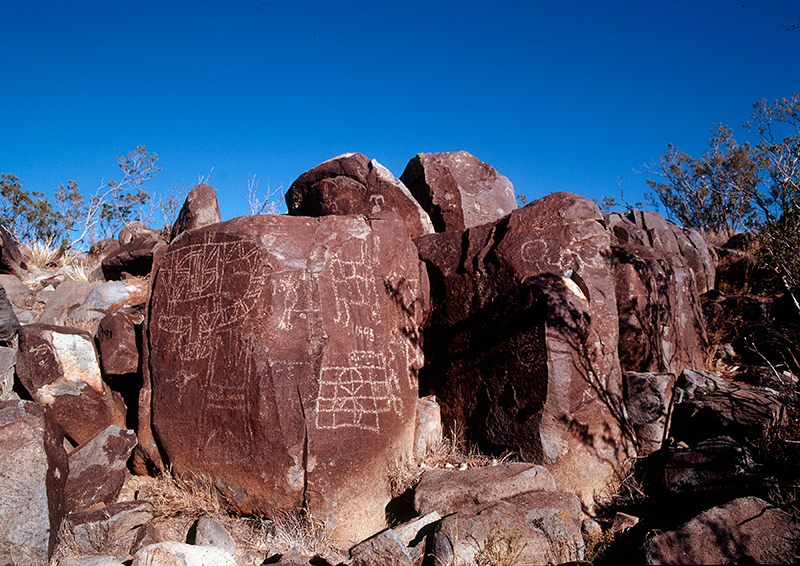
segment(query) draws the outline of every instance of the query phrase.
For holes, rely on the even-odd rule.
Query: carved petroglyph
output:
[[[224,241],[213,241],[213,234],[207,234],[205,242],[185,246],[167,254],[161,271],[166,279],[164,287],[171,289],[164,314],[156,321],[159,329],[174,335],[183,359],[196,360],[208,358],[212,353],[211,347],[213,334],[232,329],[248,315],[262,295],[267,276],[266,261],[253,242],[243,239]]]
[[[379,246],[379,238],[373,237],[366,240],[355,239],[348,242],[350,259],[342,259],[342,249],[331,261],[331,277],[335,302],[334,324],[345,328],[359,348],[349,353],[345,362],[340,364],[326,364],[321,370],[319,390],[316,403],[315,424],[319,429],[334,429],[352,427],[379,433],[381,426],[381,415],[391,412],[401,415],[400,388],[396,367],[408,368],[395,358],[402,347],[383,328],[379,309],[388,300],[385,294],[380,294],[376,275],[368,250],[373,251]]]

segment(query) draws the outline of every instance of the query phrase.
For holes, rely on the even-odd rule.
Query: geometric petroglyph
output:
[[[380,432],[380,414],[393,411],[400,416],[400,399],[396,394],[397,384],[392,371],[388,371],[384,354],[368,351],[355,351],[350,354],[348,364],[342,367],[324,367],[321,372],[320,387],[316,405],[316,427],[322,429],[335,429],[345,427],[352,427],[375,432]]]
[[[316,406],[315,425],[322,429],[337,429],[343,427],[352,427],[374,432],[380,432],[380,415],[391,411],[401,415],[401,401],[393,351],[397,344],[391,343],[388,336],[377,336],[381,321],[379,300],[386,300],[379,294],[372,262],[367,251],[367,241],[354,239],[347,242],[349,259],[343,259],[341,249],[330,262],[335,308],[334,323],[350,335],[357,346],[347,357],[346,363],[322,366]],[[372,244],[377,249],[379,242],[377,236],[372,236]],[[389,347],[387,354],[379,350],[381,343]]]
[[[245,239],[233,239],[225,241],[214,241],[216,234],[207,233],[204,242],[184,246],[167,252],[159,276],[164,278],[164,288],[169,290],[165,312],[156,322],[159,329],[173,335],[178,345],[176,349],[184,360],[200,360],[211,357],[212,335],[234,329],[254,307],[263,292],[266,278],[266,260],[252,241]]]

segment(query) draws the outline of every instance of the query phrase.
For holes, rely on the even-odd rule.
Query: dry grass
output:
[[[26,263],[43,268],[48,268],[56,267],[59,258],[62,254],[62,250],[53,244],[52,240],[50,241],[35,241],[20,245],[20,251]]]
[[[390,467],[388,473],[392,497],[397,497],[418,483],[425,469],[454,469],[465,470],[496,465],[515,460],[515,454],[511,452],[506,452],[497,457],[482,454],[476,445],[466,442],[461,427],[453,426],[450,431],[449,435],[436,445],[428,450],[422,461],[417,462],[406,460],[395,461]]]
[[[169,473],[162,473],[155,481],[146,483],[139,492],[138,498],[148,500],[152,504],[157,516],[164,517],[183,517],[198,518],[202,516],[207,516],[215,518],[224,518],[228,516],[218,492],[206,476],[195,474],[187,474],[183,477]]]
[[[476,566],[514,566],[518,564],[520,556],[527,545],[522,540],[522,535],[515,529],[506,524],[500,524],[492,527],[488,534],[487,539],[480,549],[475,557]]]

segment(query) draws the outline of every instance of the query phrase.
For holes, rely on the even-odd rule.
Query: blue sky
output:
[[[48,191],[73,178],[87,194],[121,173],[114,160],[142,144],[159,156],[160,173],[147,185],[151,192],[164,194],[174,187],[191,186],[211,171],[224,219],[247,213],[246,178],[254,173],[264,186],[287,188],[301,173],[338,154],[357,150],[380,161],[398,177],[416,153],[465,150],[498,168],[529,201],[561,189],[597,199],[616,193],[619,176],[628,201],[640,200],[645,184],[644,166],[655,161],[671,143],[696,156],[705,152],[713,123],[729,124],[740,141],[751,138],[742,127],[755,100],[780,98],[800,89],[800,30],[788,31],[786,26],[800,22],[797,0],[554,1],[500,2],[317,2],[276,0],[159,2],[0,0],[2,22],[0,172],[18,175],[25,189]]]

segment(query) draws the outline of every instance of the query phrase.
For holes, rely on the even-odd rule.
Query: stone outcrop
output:
[[[327,161],[302,174],[291,186],[284,197],[290,215],[316,217],[330,215],[347,215],[356,214],[369,217],[390,211],[398,212],[405,222],[409,233],[413,237],[435,232],[427,213],[413,197],[406,186],[375,160],[370,160],[360,152],[342,155]]]
[[[65,514],[64,501],[64,489],[68,471],[67,455],[63,447],[63,434],[60,427],[51,419],[43,405],[28,401],[10,400],[0,402],[0,501],[0,564],[47,564],[54,548],[59,527]]]
[[[420,516],[435,512],[443,516],[454,512],[467,505],[487,503],[511,497],[531,491],[556,491],[556,484],[550,472],[542,466],[525,463],[511,463],[463,471],[442,469],[425,471],[414,491],[414,508]]]
[[[173,224],[170,235],[170,242],[178,237],[182,232],[210,225],[221,222],[221,216],[215,188],[205,183],[197,185],[189,192],[176,220]]]
[[[625,399],[628,419],[636,435],[637,441],[637,452],[639,456],[646,456],[660,449],[669,428],[675,382],[675,375],[670,373],[645,373],[625,372],[623,376],[625,385]]]
[[[681,256],[694,277],[697,290],[701,294],[715,288],[716,269],[713,257],[702,235],[697,231],[680,227],[668,221],[655,211],[633,210],[626,214],[612,213],[605,216],[605,220],[614,238],[614,245],[626,246],[630,245],[650,247],[656,250]]]
[[[612,247],[613,266],[619,321],[619,355],[623,370],[637,372],[668,372],[677,374],[686,368],[704,367],[708,343],[700,300],[696,291],[695,280],[681,255],[652,248],[629,244]]]
[[[22,384],[34,400],[48,408],[67,436],[75,443],[81,444],[111,425],[126,426],[126,410],[120,396],[109,388],[102,378],[92,336],[86,332],[70,328],[38,324],[21,326],[19,339],[20,347],[17,362],[17,373]]]
[[[21,278],[25,276],[27,267],[19,248],[11,235],[4,227],[0,226],[0,273],[14,275]]]
[[[185,233],[171,245],[156,275],[146,340],[149,345],[147,368],[152,395],[151,411],[140,411],[140,423],[149,424],[176,473],[205,473],[239,511],[250,512],[306,507],[314,516],[326,518],[333,538],[346,546],[382,529],[389,492],[387,463],[412,455],[417,394],[417,369],[421,366],[420,327],[426,309],[427,279],[402,221],[329,216],[317,219],[265,215],[240,218]]]
[[[555,193],[519,209],[501,221],[468,230],[420,237],[415,241],[428,268],[431,281],[433,311],[426,332],[427,366],[421,382],[441,401],[444,421],[463,423],[472,439],[488,450],[512,449],[526,460],[546,464],[553,473],[560,489],[579,492],[588,506],[612,476],[615,463],[626,454],[621,374],[615,346],[618,340],[617,312],[610,258],[610,237],[595,203],[568,193]]]
[[[419,154],[410,160],[400,179],[428,213],[437,232],[460,231],[497,221],[517,209],[516,194],[510,181],[490,166],[464,150],[450,153]]]
[[[800,530],[792,516],[756,497],[744,497],[721,506],[707,510],[675,530],[657,535],[647,542],[647,564],[655,565],[668,564],[713,564],[736,563],[773,564],[788,564],[797,562],[797,542],[800,538]]]
[[[92,508],[108,505],[114,502],[119,494],[127,474],[126,463],[130,454],[137,442],[135,433],[116,425],[111,425],[78,447],[69,454],[69,472],[65,490],[67,508],[70,513],[87,511]]]
[[[582,559],[584,543],[581,534],[581,506],[576,494],[552,491],[527,492],[501,501],[464,507],[454,514],[444,518],[434,537],[433,554],[437,563],[447,564],[460,560],[470,563],[481,563],[499,555],[509,557],[518,552],[516,564],[559,564]]]
[[[107,281],[114,281],[136,277],[148,276],[159,255],[165,253],[167,245],[158,234],[152,231],[148,231],[122,244],[122,233],[120,247],[106,256],[101,262],[101,266],[104,277]]]

